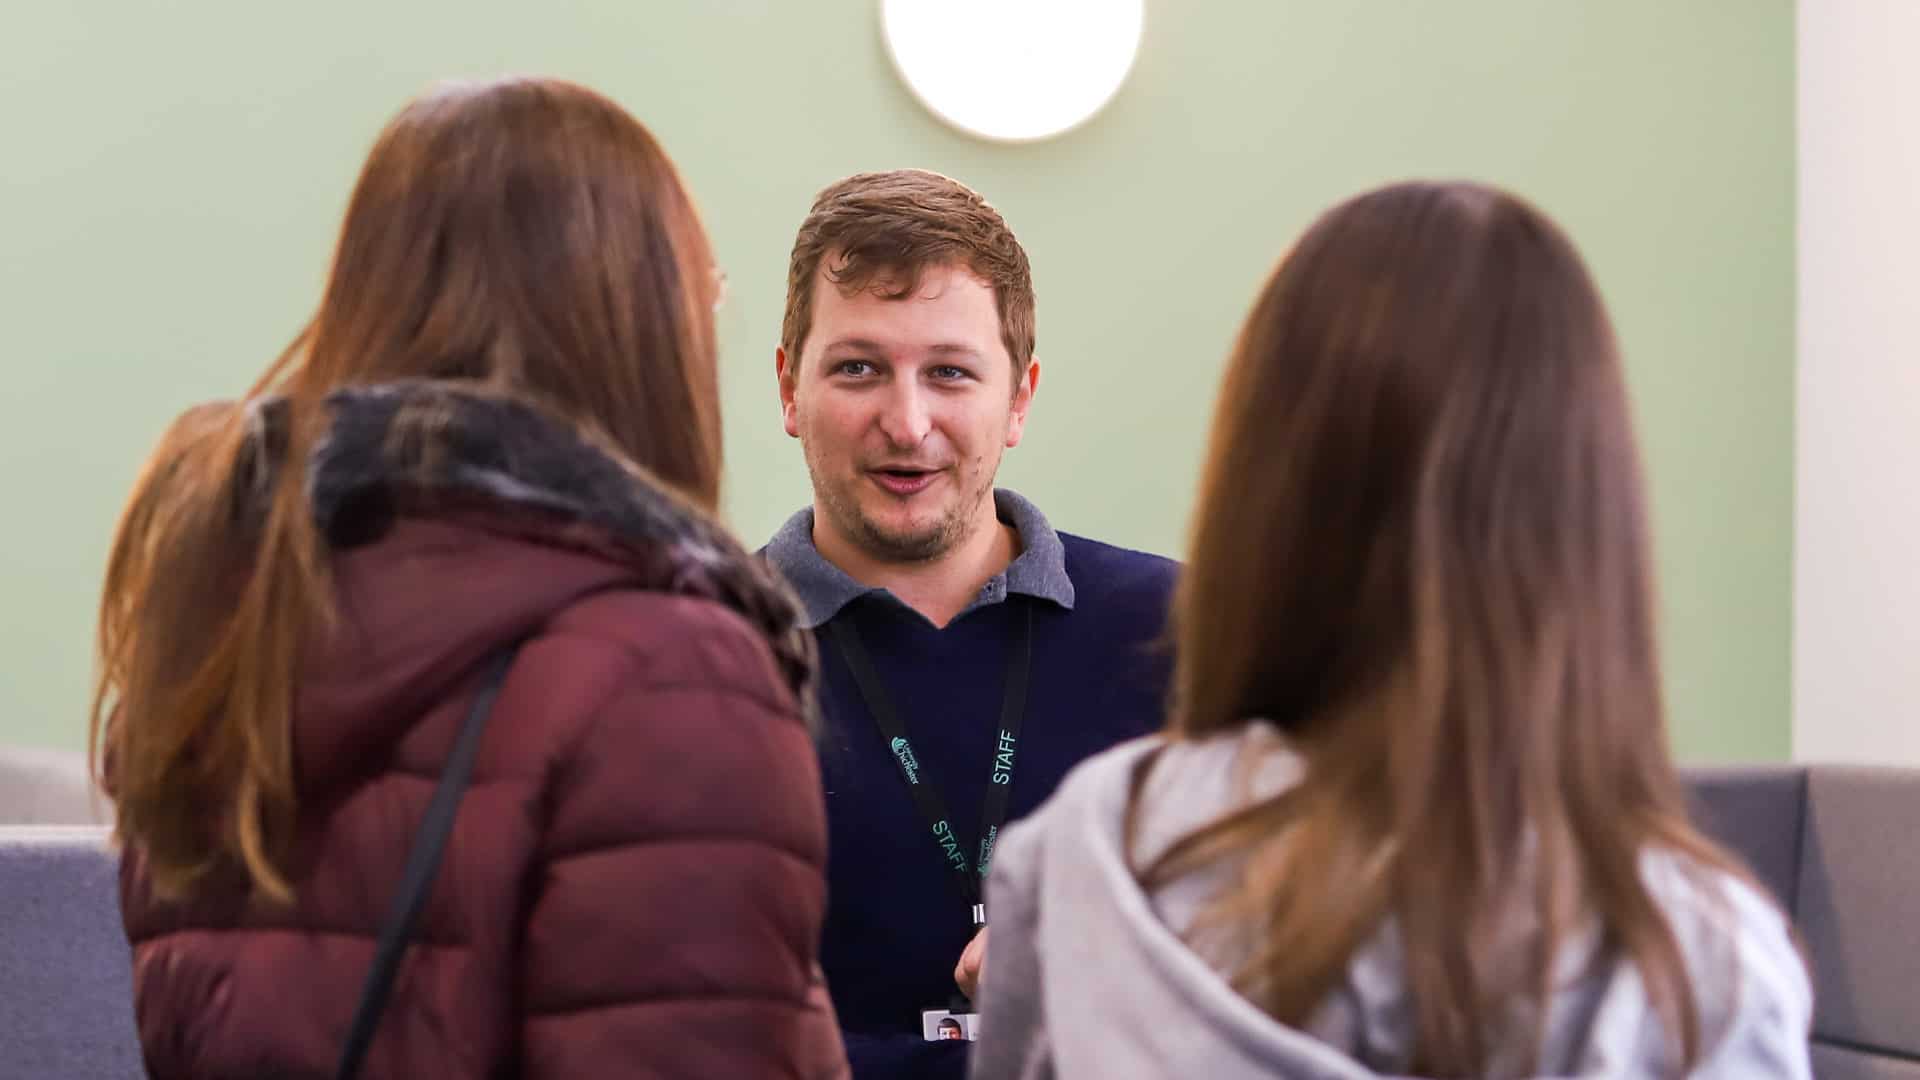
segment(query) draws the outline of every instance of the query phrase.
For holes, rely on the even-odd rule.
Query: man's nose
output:
[[[879,417],[879,426],[890,443],[896,447],[906,449],[917,448],[931,432],[931,412],[923,390],[907,381],[892,388]]]

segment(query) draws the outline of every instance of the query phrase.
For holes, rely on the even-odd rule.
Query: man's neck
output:
[[[971,604],[988,581],[1006,570],[1022,547],[1017,530],[993,516],[961,543],[934,559],[915,562],[895,562],[875,558],[824,524],[824,517],[816,509],[813,539],[819,554],[862,585],[885,589],[937,627],[945,627]]]

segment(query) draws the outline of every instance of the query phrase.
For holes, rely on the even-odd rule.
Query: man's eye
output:
[[[839,373],[858,377],[868,375],[874,370],[873,365],[868,362],[859,360],[850,360],[839,363],[836,368]]]
[[[968,372],[964,369],[951,366],[941,366],[932,370],[936,379],[943,381],[958,381],[970,377]]]

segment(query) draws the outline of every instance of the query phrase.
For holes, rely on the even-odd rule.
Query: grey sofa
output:
[[[0,826],[0,1077],[102,1080],[144,1076],[132,1013],[129,953],[120,923],[116,859],[107,850],[107,830],[101,826]]]
[[[1692,771],[1688,778],[1697,817],[1708,831],[1743,857],[1794,918],[1806,942],[1815,987],[1814,1066],[1819,1080],[1920,1080],[1920,843],[1920,770],[1769,767]],[[0,826],[0,1072],[0,1077],[116,1078],[141,1076],[132,1012],[128,954],[118,916],[115,860],[105,847],[105,829]]]
[[[1688,775],[1698,821],[1712,835],[1741,855],[1793,917],[1806,949],[1814,985],[1813,1063],[1819,1080],[1920,1080],[1920,770],[1820,766],[1695,770]]]

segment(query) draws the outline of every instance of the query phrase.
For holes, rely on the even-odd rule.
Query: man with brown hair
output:
[[[1032,279],[1026,254],[999,213],[966,186],[934,173],[913,170],[854,175],[823,190],[800,228],[791,256],[785,317],[775,361],[786,432],[802,441],[815,496],[771,541],[764,554],[794,585],[822,648],[823,762],[830,824],[829,912],[821,953],[857,1078],[962,1076],[967,1042],[924,1040],[921,1013],[950,1008],[955,987],[971,995],[987,951],[982,885],[1000,827],[1034,809],[1078,760],[1161,725],[1168,659],[1153,648],[1163,629],[1176,566],[1167,560],[1056,532],[1034,504],[993,484],[1003,452],[1019,444],[1039,382]]]

